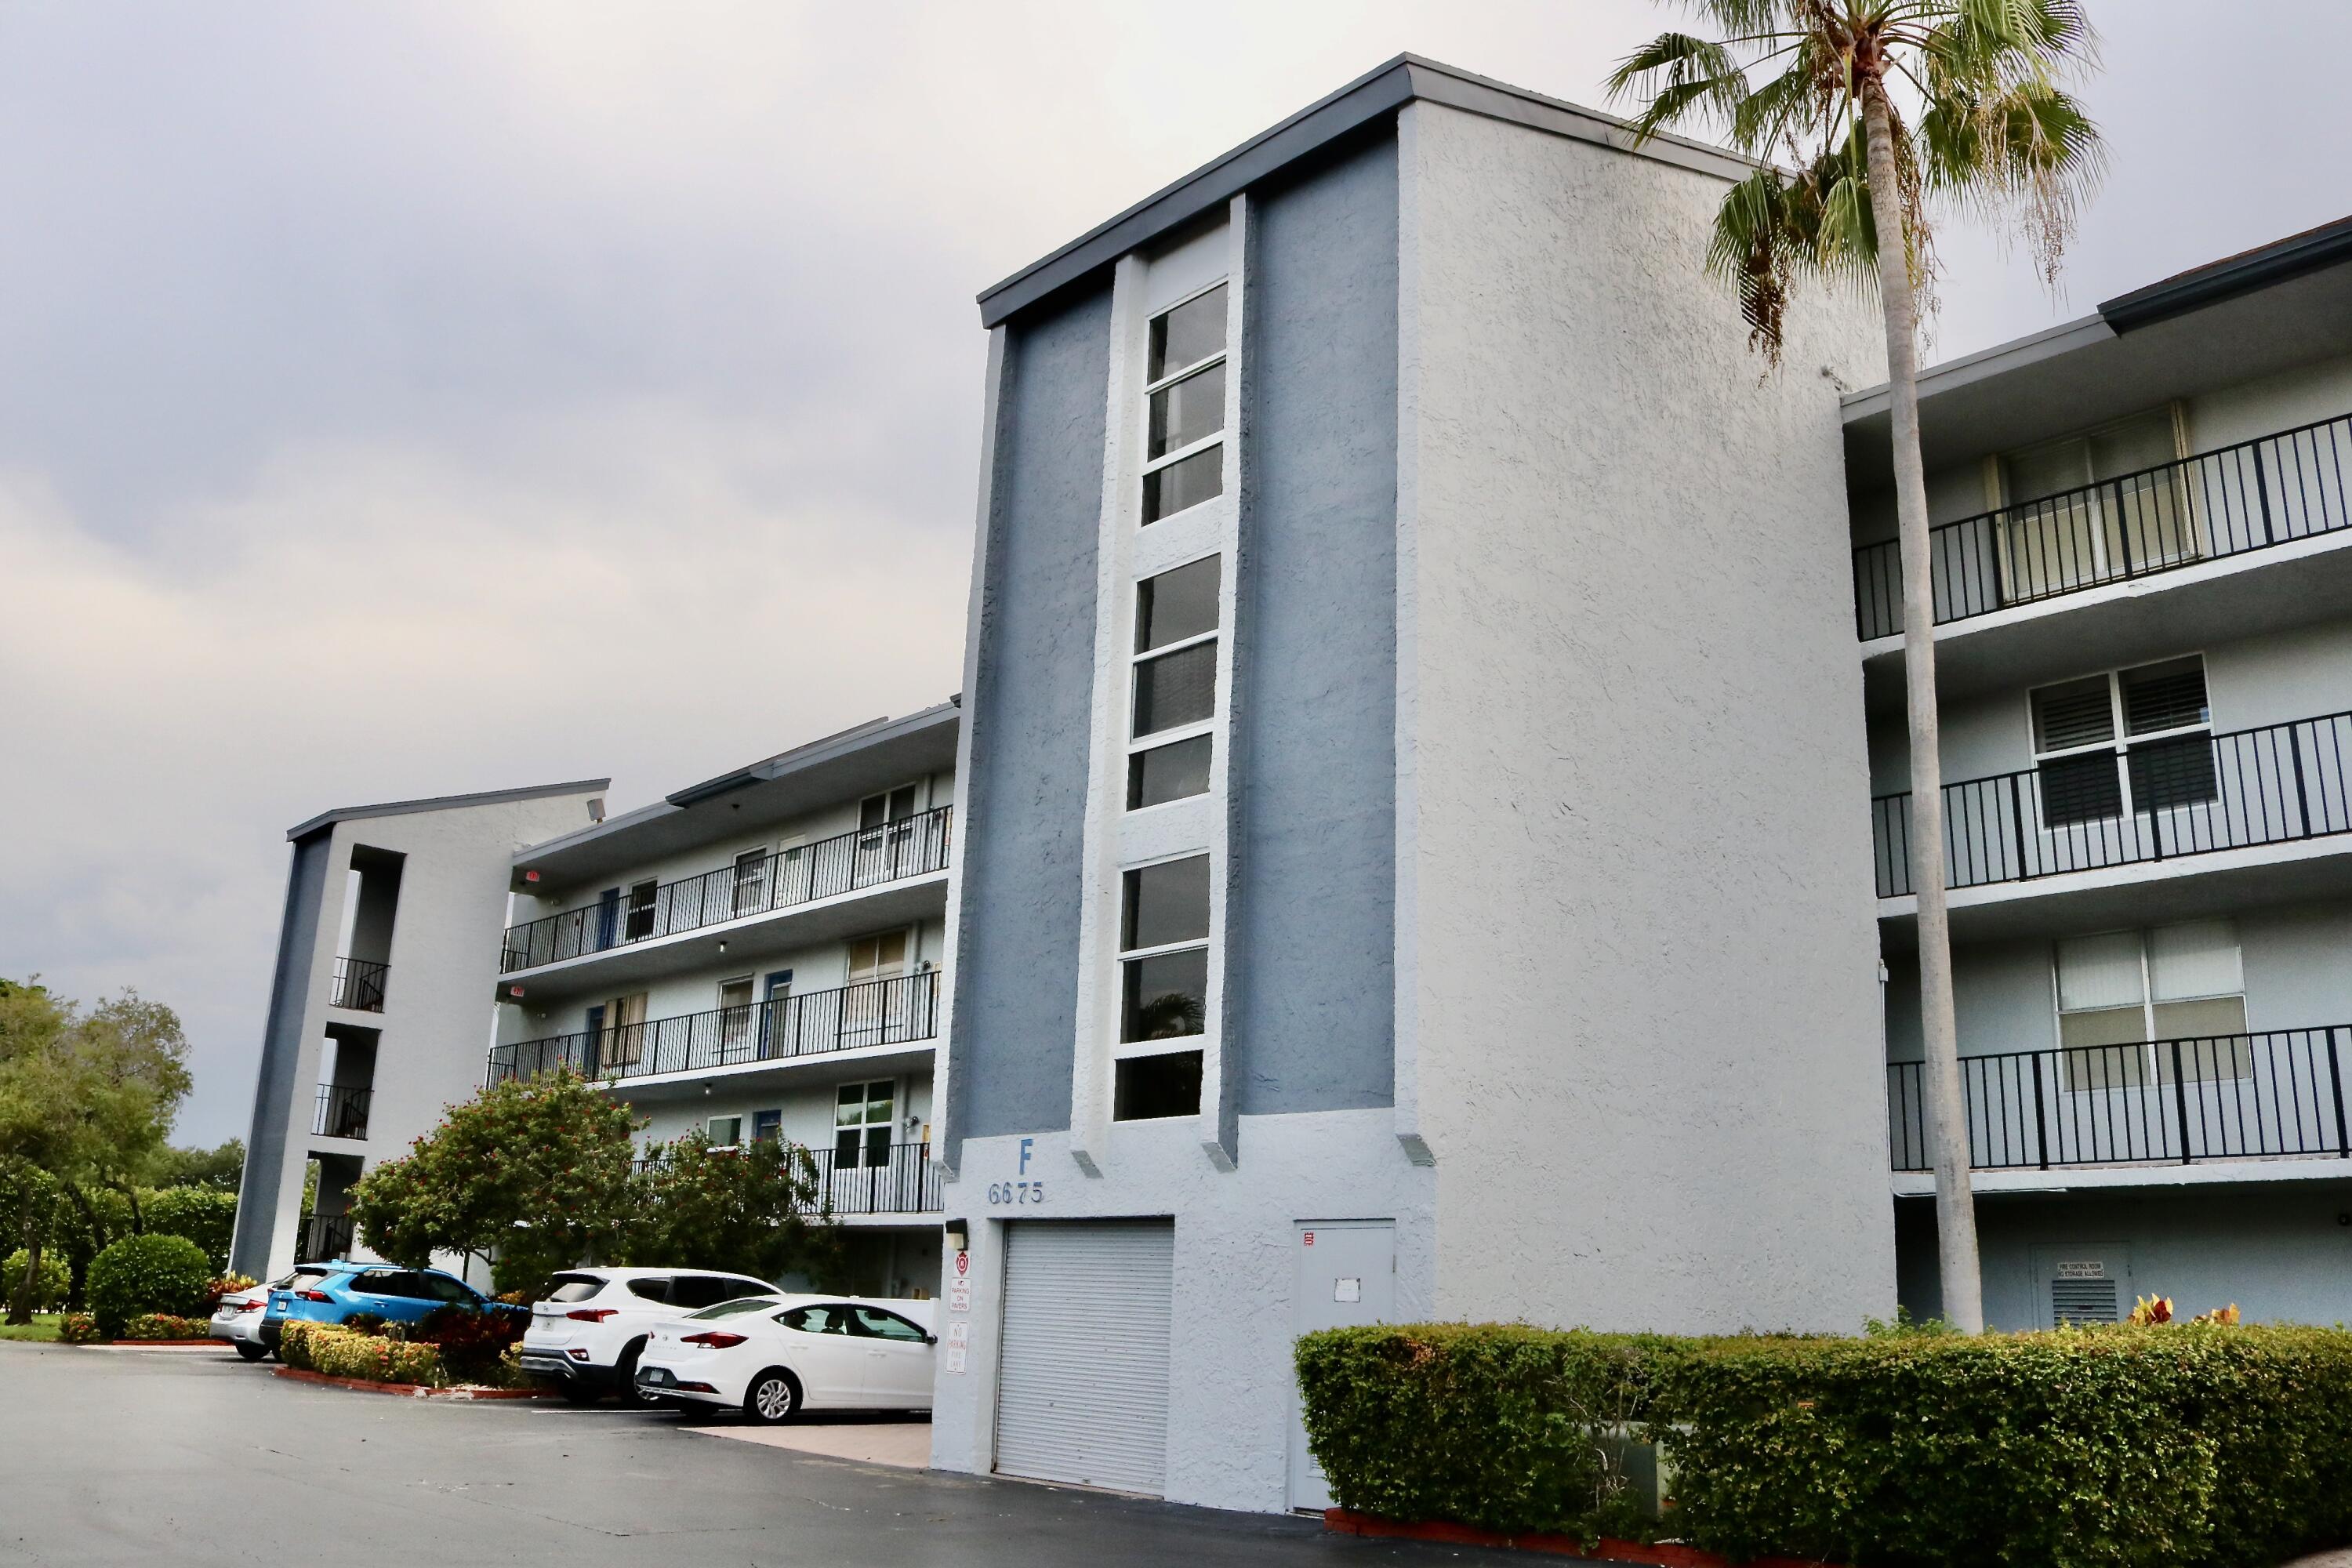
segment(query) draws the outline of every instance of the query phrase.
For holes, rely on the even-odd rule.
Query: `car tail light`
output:
[[[232,1303],[233,1310],[239,1312],[248,1312],[261,1309],[262,1303],[257,1300],[248,1300],[242,1301]]]
[[[746,1342],[746,1337],[740,1334],[720,1331],[709,1331],[682,1336],[682,1343],[702,1345],[713,1350],[730,1348]]]
[[[715,1394],[717,1391],[714,1385],[704,1382],[684,1381],[675,1385],[679,1391]]]
[[[332,1300],[331,1296],[319,1290],[305,1289],[294,1292],[295,1298],[304,1300],[321,1303],[331,1303]]]
[[[584,1321],[600,1323],[611,1316],[616,1315],[618,1309],[607,1308],[573,1309],[565,1313],[566,1319]]]

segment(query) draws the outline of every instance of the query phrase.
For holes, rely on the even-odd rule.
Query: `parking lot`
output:
[[[476,1405],[402,1398],[299,1384],[217,1352],[0,1345],[0,1560],[68,1568],[148,1562],[219,1565],[333,1560],[356,1548],[365,1560],[563,1564],[563,1568],[645,1568],[645,1564],[939,1564],[942,1568],[1175,1563],[1223,1564],[1524,1562],[1516,1556],[1328,1537],[1310,1520],[1215,1512],[1104,1495],[868,1465],[721,1437],[668,1414],[530,1401]]]

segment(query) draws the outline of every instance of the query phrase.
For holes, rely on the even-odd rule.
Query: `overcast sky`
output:
[[[131,985],[181,1010],[198,1078],[178,1133],[205,1143],[246,1131],[292,823],[329,806],[610,773],[615,810],[853,721],[937,702],[959,683],[983,345],[976,290],[1395,53],[1408,49],[1589,105],[1612,62],[1666,19],[1644,0],[907,4],[151,4],[6,0],[0,11],[0,970],[87,998]],[[1938,358],[2037,330],[2168,272],[2342,216],[2352,142],[2337,68],[2352,50],[2352,10],[2332,0],[2243,4],[2222,26],[2199,0],[2094,0],[2106,72],[2088,91],[2115,159],[2057,302],[1988,241],[1948,234]]]

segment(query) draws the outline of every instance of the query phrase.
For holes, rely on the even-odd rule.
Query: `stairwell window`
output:
[[[2061,827],[2210,802],[2219,796],[2202,658],[2193,656],[2041,688],[2031,698],[2042,826]]]
[[[1205,793],[1209,785],[1216,700],[1217,650],[1221,580],[1221,558],[1210,555],[1143,581],[1138,585],[1131,681],[1133,704],[1128,771],[1128,807],[1131,810]]]
[[[1204,1033],[1210,906],[1210,857],[1197,855],[1129,870],[1123,876],[1120,942],[1122,1044],[1187,1038]]]
[[[1226,286],[1220,282],[1151,319],[1147,360],[1147,433],[1140,520],[1145,526],[1221,495],[1223,488],[1223,437],[1227,363]]]
[[[2055,978],[2064,1086],[2070,1089],[2132,1088],[2175,1081],[2173,1042],[2180,1042],[2179,1078],[2186,1083],[2242,1079],[2252,1074],[2240,948],[2234,925],[2225,920],[2070,938],[2056,944]]]

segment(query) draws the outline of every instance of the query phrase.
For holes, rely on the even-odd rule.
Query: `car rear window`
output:
[[[297,1268],[282,1278],[271,1283],[269,1289],[289,1289],[301,1288],[320,1279],[327,1278],[330,1270],[306,1268]]]
[[[560,1275],[555,1277],[552,1288],[543,1299],[551,1302],[566,1303],[582,1301],[592,1298],[603,1289],[605,1282],[597,1277],[580,1275]]]
[[[690,1315],[693,1320],[718,1320],[756,1311],[772,1304],[772,1300],[753,1298],[726,1301]]]

